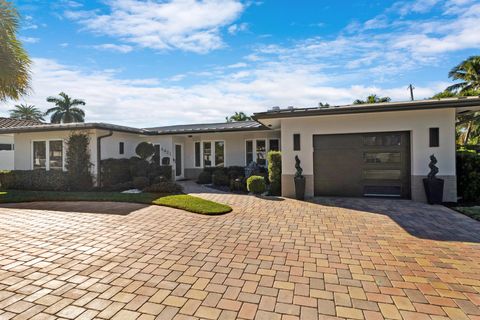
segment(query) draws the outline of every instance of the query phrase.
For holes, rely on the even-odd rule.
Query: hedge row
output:
[[[69,185],[69,176],[67,172],[55,170],[45,171],[47,170],[14,170],[10,171],[0,171],[0,188],[3,189],[26,190],[53,191],[63,191],[72,189],[76,189]]]
[[[458,152],[457,153],[457,190],[458,194],[463,202],[480,202],[480,155],[474,151],[467,151],[463,150]]]

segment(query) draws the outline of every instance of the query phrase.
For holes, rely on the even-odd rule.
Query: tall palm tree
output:
[[[65,123],[80,122],[84,122],[85,112],[81,109],[75,106],[82,105],[86,105],[85,101],[78,99],[73,99],[62,91],[59,95],[61,97],[48,97],[46,102],[55,103],[56,107],[51,108],[46,111],[45,115],[52,114],[50,119],[51,123]]]
[[[9,110],[11,118],[25,120],[29,120],[44,121],[43,115],[45,115],[38,108],[33,105],[21,104],[20,105],[16,105],[15,104],[14,109]]]
[[[244,112],[235,112],[235,114],[229,117],[226,117],[227,122],[232,122],[247,121],[251,120],[251,117],[246,115]]]
[[[390,102],[392,98],[388,97],[380,97],[375,94],[371,94],[365,99],[367,100],[362,100],[358,99],[353,102],[353,104],[366,104],[381,103]]]
[[[19,40],[17,39],[16,34],[19,24],[19,15],[12,3],[5,0],[0,0],[0,101],[4,101],[8,99],[17,99],[28,92],[30,81],[30,69],[31,61]]]
[[[462,82],[457,83],[448,87],[447,89],[448,91],[461,93],[472,90],[480,90],[480,56],[471,56],[453,68],[451,70],[448,75],[451,79],[456,80],[461,80]]]

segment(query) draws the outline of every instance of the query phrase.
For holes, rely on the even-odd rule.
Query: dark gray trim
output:
[[[147,135],[152,133],[142,129],[138,129],[130,127],[123,126],[110,124],[106,123],[75,123],[71,124],[48,124],[36,126],[30,126],[6,128],[0,128],[0,134],[12,133],[33,132],[57,131],[72,130],[100,129],[101,130],[110,130],[118,132],[134,133]]]
[[[228,129],[206,130],[194,130],[178,132],[173,131],[171,132],[168,131],[164,132],[152,132],[149,134],[154,135],[178,135],[193,134],[212,133],[233,132],[255,131],[269,131],[273,130],[267,127],[263,126],[262,127],[254,128],[244,128]]]
[[[97,137],[97,168],[96,166],[97,172],[97,178],[96,176],[97,182],[97,186],[100,187],[102,186],[101,167],[101,141],[104,137],[105,138],[109,137],[113,135],[113,131],[111,129],[107,134],[100,136]]]
[[[323,108],[294,108],[279,110],[274,110],[265,112],[255,113],[253,119],[257,120],[262,119],[269,119],[295,117],[316,116],[328,115],[366,113],[381,112],[415,110],[423,110],[445,108],[455,108],[476,107],[480,107],[480,97],[466,97],[464,98],[433,100],[428,100],[404,102],[397,102],[357,105],[351,105]]]

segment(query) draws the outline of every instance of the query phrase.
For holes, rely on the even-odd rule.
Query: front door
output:
[[[179,144],[175,144],[175,175],[177,180],[179,179],[183,179],[184,175],[183,170],[183,145]]]

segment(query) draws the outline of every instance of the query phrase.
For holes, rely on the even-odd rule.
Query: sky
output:
[[[452,83],[447,71],[470,56],[480,54],[480,0],[426,0],[400,1],[378,0],[295,1],[279,0],[144,0],[90,1],[63,0],[55,1],[31,0],[15,0],[15,4],[21,15],[21,27],[18,35],[32,59],[32,92],[20,100],[0,104],[0,116],[6,116],[13,105],[21,103],[32,104],[43,110],[52,106],[44,100],[63,91],[75,98],[85,99],[86,122],[105,122],[140,127],[195,123],[221,122],[237,110],[250,114],[267,110],[274,106],[316,107],[321,102],[336,105],[348,104],[372,94],[391,97],[393,101],[410,100],[408,85],[413,83],[415,99],[428,98]]]

